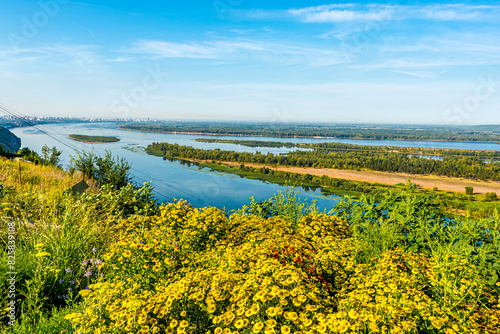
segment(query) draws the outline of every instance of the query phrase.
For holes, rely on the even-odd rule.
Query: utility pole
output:
[[[22,180],[21,165],[21,161],[18,161],[19,177],[19,181],[21,186],[22,184]]]

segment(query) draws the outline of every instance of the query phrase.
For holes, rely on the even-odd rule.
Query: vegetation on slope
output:
[[[423,201],[418,201],[409,193],[388,197],[378,205],[367,198],[358,201],[346,200],[336,210],[337,216],[325,215],[299,204],[289,195],[279,195],[265,203],[254,202],[230,216],[215,208],[195,209],[182,200],[161,207],[161,214],[155,217],[126,219],[117,225],[118,237],[104,256],[105,278],[85,291],[82,309],[67,316],[75,325],[77,331],[108,333],[119,331],[137,333],[225,333],[234,332],[293,333],[298,332],[321,333],[453,333],[494,332],[500,324],[499,288],[496,284],[499,250],[498,222],[449,221],[443,218]]]
[[[499,216],[479,220],[467,218],[451,219],[445,217],[428,198],[416,196],[413,187],[377,198],[366,196],[357,200],[346,198],[328,214],[318,212],[315,206],[300,202],[291,190],[264,201],[253,200],[237,212],[225,212],[215,208],[195,208],[180,199],[158,206],[151,196],[151,187],[127,185],[117,189],[105,184],[93,187],[82,195],[73,196],[64,190],[79,178],[49,166],[29,165],[30,172],[43,178],[20,184],[15,181],[15,164],[6,160],[0,166],[2,173],[0,246],[3,251],[0,272],[3,292],[9,291],[8,266],[9,234],[15,238],[16,302],[16,327],[9,326],[10,309],[1,308],[0,332],[13,333],[226,333],[232,332],[279,333],[307,332],[312,333],[494,333],[500,325],[500,245]],[[10,298],[2,292],[0,303],[8,306]],[[110,163],[121,164],[117,158]]]
[[[12,153],[14,153],[18,151],[21,145],[21,140],[11,132],[7,129],[1,126],[0,127],[0,150]]]
[[[156,212],[157,208],[148,185],[141,187],[129,185],[117,190],[107,185],[102,187],[93,186],[81,196],[72,196],[69,188],[81,180],[81,176],[76,173],[72,175],[55,167],[21,162],[22,174],[22,182],[19,182],[18,164],[8,160],[0,160],[0,201],[1,205],[0,218],[0,243],[1,251],[0,274],[1,290],[0,301],[0,332],[15,333],[59,334],[63,329],[72,332],[71,324],[63,318],[79,301],[78,292],[100,278],[101,272],[97,269],[101,256],[115,236],[114,231],[117,222],[132,215],[146,215]],[[10,289],[9,277],[11,271],[16,271],[15,280],[15,297],[11,299],[7,293]],[[11,310],[7,308],[13,299],[15,303],[14,315],[16,326],[9,326]],[[14,270],[10,268],[9,261],[14,261]]]

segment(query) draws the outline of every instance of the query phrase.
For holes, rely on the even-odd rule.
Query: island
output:
[[[112,136],[90,136],[86,135],[70,134],[68,137],[74,140],[75,140],[87,143],[107,143],[116,142],[120,141],[120,139],[116,137]]]

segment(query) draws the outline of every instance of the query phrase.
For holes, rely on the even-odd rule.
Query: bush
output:
[[[473,187],[469,186],[465,187],[465,193],[468,195],[473,195],[474,190]]]
[[[486,195],[486,200],[490,201],[494,201],[498,199],[497,194],[494,192],[487,192]]]
[[[283,193],[279,191],[271,199],[258,201],[251,197],[251,202],[249,205],[245,205],[235,213],[239,214],[254,215],[263,218],[276,217],[280,217],[288,221],[297,222],[303,217],[309,213],[317,213],[318,210],[314,201],[308,205],[306,201],[302,201],[298,198],[294,188],[289,188]]]
[[[127,185],[131,180],[129,173],[131,167],[124,158],[113,157],[110,151],[106,150],[104,157],[98,156],[93,152],[77,151],[77,157],[70,156],[71,160],[72,170],[76,170],[81,172],[88,178],[94,179],[99,186],[109,185],[115,189],[119,189]]]
[[[54,166],[55,167],[61,168],[60,163],[60,155],[63,153],[55,147],[49,148],[46,144],[42,148],[42,156],[34,151],[33,151],[28,148],[23,148],[16,154],[26,160],[30,161],[38,165]]]

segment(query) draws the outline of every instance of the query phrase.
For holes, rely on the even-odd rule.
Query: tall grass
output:
[[[81,196],[74,196],[68,191],[70,187],[80,181],[80,176],[68,173],[53,167],[21,163],[22,182],[19,182],[18,163],[5,160],[0,160],[0,199],[1,203],[0,222],[0,248],[2,249],[0,267],[0,283],[2,293],[0,297],[0,330],[7,322],[7,309],[10,299],[4,291],[8,290],[7,273],[11,271],[8,266],[7,242],[9,238],[7,225],[10,221],[15,223],[16,258],[15,262],[16,280],[16,316],[18,326],[8,329],[11,333],[49,333],[72,329],[68,322],[62,318],[68,313],[60,307],[73,307],[79,302],[78,291],[86,288],[103,274],[98,267],[101,262],[100,256],[108,246],[114,235],[114,226],[122,219],[135,214],[153,214],[156,207],[149,185],[140,188],[130,185],[124,187],[118,191],[114,191],[108,186],[97,188],[93,186]]]

